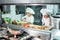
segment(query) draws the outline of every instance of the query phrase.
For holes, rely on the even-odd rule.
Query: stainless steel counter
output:
[[[47,33],[51,33],[51,31],[47,30],[43,30],[31,28],[26,28],[22,26],[18,25],[8,24],[3,24],[3,26],[8,27],[12,29],[19,29],[27,32],[31,30],[31,31],[35,31],[39,33],[39,32],[43,32],[44,34]]]
[[[41,35],[41,36],[44,35],[49,37],[45,38],[48,40],[47,38],[50,38],[51,32],[52,31],[47,30],[43,30],[31,28],[26,28],[22,26],[18,25],[6,24],[4,24],[2,25],[8,27],[12,29],[17,29],[22,30],[28,33],[28,34],[33,36],[38,35],[38,36]],[[41,37],[43,38],[45,36]]]

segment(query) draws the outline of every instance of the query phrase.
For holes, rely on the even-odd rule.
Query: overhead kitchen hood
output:
[[[48,4],[53,3],[55,4],[56,3],[60,3],[60,0],[0,0],[0,4],[10,4],[14,3],[12,4],[21,3],[50,3]]]

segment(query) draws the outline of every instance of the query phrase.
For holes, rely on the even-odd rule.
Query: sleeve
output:
[[[21,18],[23,19],[27,17],[25,16],[23,17]]]
[[[44,19],[42,17],[42,26],[44,23]]]
[[[23,19],[21,20],[26,20],[26,16],[25,16],[21,18]]]
[[[52,17],[51,22],[51,27],[54,27],[54,19]]]
[[[33,25],[34,22],[34,17],[32,17],[30,21]]]

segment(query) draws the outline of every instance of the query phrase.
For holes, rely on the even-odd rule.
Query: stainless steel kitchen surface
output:
[[[2,24],[2,13],[0,9],[0,28]]]
[[[33,40],[34,38],[36,38],[36,37],[42,40],[57,40],[56,37],[54,37],[55,35],[53,33],[55,33],[56,30],[60,30],[60,5],[59,4],[33,4],[30,2],[31,4],[24,4],[22,5],[22,4],[16,4],[16,5],[14,5],[12,4],[12,5],[9,5],[9,4],[8,5],[0,5],[0,10],[1,10],[0,14],[3,14],[1,16],[2,25],[1,25],[1,31],[3,31],[3,33],[6,33],[6,35],[1,33],[1,35],[0,35],[2,37],[2,35],[9,36],[6,39],[10,39],[10,40],[13,39],[14,40],[16,38],[17,40],[21,40],[22,38],[23,40],[27,40],[28,39],[28,40]],[[48,28],[45,29],[42,25],[42,15],[40,11],[43,8],[50,10],[50,13],[51,15],[50,16],[52,17],[52,20],[53,22],[51,23],[53,26],[51,27],[50,26]],[[34,23],[33,24],[30,24],[30,23],[29,24],[25,22],[23,22],[21,20],[23,16],[25,16],[26,15],[26,8],[30,7],[29,8],[32,8],[35,11],[35,14],[32,15],[34,16]],[[58,2],[59,3],[59,0],[58,1],[55,0],[55,3],[57,3]],[[37,3],[38,2],[39,3],[38,1],[40,0],[37,0],[37,2],[33,2],[33,3]],[[14,3],[13,0],[11,1],[9,0],[8,1],[10,1],[12,3],[13,2]],[[54,3],[54,1],[51,0],[50,2],[53,2]],[[41,3],[44,3],[44,1],[41,2]],[[6,3],[7,2],[7,0],[6,0],[6,2],[3,2]],[[1,3],[3,0],[0,1]],[[49,3],[46,1],[46,3]],[[31,26],[34,26],[34,27],[31,27]],[[27,25],[28,27],[25,26]],[[19,34],[16,33],[18,32]],[[22,1],[21,3],[23,3]],[[37,29],[36,27],[38,27]],[[33,38],[31,39],[31,37]],[[60,40],[59,38],[58,40]],[[18,2],[15,2],[18,3]],[[2,30],[2,29],[4,29]],[[54,30],[54,29],[56,29]],[[22,0],[23,1],[23,0]],[[3,4],[3,3],[2,3]],[[31,19],[32,20],[32,19]],[[41,28],[40,27],[41,27]],[[42,27],[43,27],[43,28]],[[20,33],[19,32],[20,32]],[[53,36],[54,35],[54,36]],[[60,36],[59,36],[60,37]],[[30,38],[30,39],[29,38]]]
[[[0,0],[0,4],[4,4],[5,2],[5,4],[14,3],[14,4],[19,3],[60,3],[60,0],[55,1],[57,0],[7,0],[3,1],[5,0]]]

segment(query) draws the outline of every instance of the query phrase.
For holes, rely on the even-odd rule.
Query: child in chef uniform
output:
[[[41,9],[40,11],[42,14],[43,15],[42,20],[42,25],[46,26],[47,27],[52,27],[53,26],[52,23],[52,18],[50,14],[51,14],[50,10],[46,9]]]
[[[34,16],[31,14],[35,14],[34,10],[30,8],[27,8],[26,10],[26,14],[23,18],[22,16],[22,21],[26,21],[33,24],[34,20]]]

